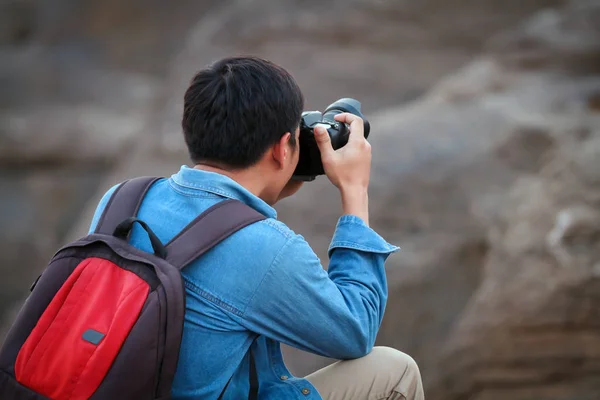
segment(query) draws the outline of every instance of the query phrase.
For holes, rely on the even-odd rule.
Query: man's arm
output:
[[[361,357],[369,352],[373,346],[383,316],[387,298],[387,286],[384,267],[385,260],[390,253],[397,250],[369,228],[368,199],[368,187],[370,178],[371,148],[365,138],[362,118],[351,114],[345,113],[334,116],[336,120],[350,125],[350,136],[347,144],[334,152],[330,138],[325,129],[315,127],[315,135],[326,175],[340,191],[344,216],[340,218],[329,252],[330,258],[329,273],[323,271],[319,260],[302,237],[297,236],[289,240],[276,257],[245,313],[243,322],[249,329],[293,346],[327,356],[340,359]]]
[[[251,330],[295,347],[337,359],[357,358],[365,355],[372,349],[384,312],[387,299],[387,286],[384,263],[389,254],[398,249],[386,242],[369,227],[368,200],[368,187],[370,178],[371,148],[365,138],[362,118],[351,114],[344,113],[335,116],[336,120],[350,125],[350,136],[347,144],[334,152],[330,138],[325,129],[319,127],[315,128],[315,136],[326,175],[340,191],[344,215],[340,219],[329,250],[330,259],[329,272],[324,271],[317,256],[301,236],[296,236],[288,240],[276,257],[247,308],[240,322]]]
[[[384,268],[384,263],[389,254],[397,250],[378,235],[356,216],[346,215],[340,218],[329,252],[330,256],[329,272],[323,269],[319,260],[306,241],[299,235],[290,238],[281,249],[247,307],[239,322],[250,330],[289,345],[324,356],[339,359],[348,359],[362,357],[371,351],[384,314],[387,297],[387,286]]]
[[[371,147],[364,136],[364,123],[361,118],[353,114],[343,113],[335,116],[336,120],[350,125],[350,132],[348,143],[340,149],[334,151],[327,131],[321,127],[315,127],[315,139],[319,148],[325,173],[332,184],[340,190],[342,205],[344,214],[354,215],[362,219],[367,226],[369,225],[368,200],[368,189],[370,178],[371,156]]]

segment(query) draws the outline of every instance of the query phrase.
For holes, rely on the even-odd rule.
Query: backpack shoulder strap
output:
[[[141,177],[128,180],[119,185],[116,189],[109,200],[97,224],[95,232],[103,234],[112,234],[117,226],[123,221],[128,218],[135,217],[137,214],[142,201],[147,192],[152,185],[161,178],[157,177]]]
[[[196,218],[166,245],[168,255],[166,260],[172,265],[181,269],[202,255],[217,244],[239,230],[255,222],[265,219],[265,216],[242,202],[235,200],[224,200],[209,208]]]

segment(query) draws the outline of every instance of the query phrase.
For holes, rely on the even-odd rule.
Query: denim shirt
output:
[[[137,216],[147,223],[165,244],[198,215],[211,206],[227,198],[240,200],[265,215],[267,219],[253,224],[232,235],[185,268],[182,273],[186,291],[186,308],[183,334],[178,365],[172,388],[173,399],[216,399],[231,377],[224,399],[243,399],[249,397],[249,349],[251,345],[255,359],[259,384],[259,399],[322,399],[316,389],[305,379],[293,376],[285,366],[280,348],[281,343],[333,359],[350,359],[362,357],[371,351],[384,314],[387,297],[387,285],[384,267],[385,259],[399,248],[389,244],[356,216],[344,215],[339,219],[329,250],[329,271],[324,270],[319,259],[304,239],[278,220],[275,209],[225,175],[184,167],[170,178],[158,181],[149,189]],[[150,243],[143,231],[136,226],[131,236],[131,244],[145,251],[152,251]],[[91,233],[116,185],[106,193],[99,204],[91,225]]]

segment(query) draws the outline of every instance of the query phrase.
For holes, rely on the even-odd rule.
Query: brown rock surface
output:
[[[125,154],[142,130],[146,117],[159,92],[162,60],[177,49],[174,43],[197,17],[202,2],[180,2],[188,9],[186,14],[165,6],[148,8],[139,7],[146,2],[84,1],[8,1],[0,1],[0,221],[0,332],[7,309],[24,297],[30,284],[62,241],[113,165]],[[177,19],[181,25],[169,26]]]
[[[116,63],[101,68],[117,77],[106,91],[90,89],[88,97],[62,101],[86,109],[81,125],[52,122],[55,131],[68,132],[45,146],[21,146],[17,140],[41,125],[50,108],[40,99],[41,110],[15,112],[16,106],[1,115],[11,128],[0,132],[0,157],[8,160],[0,178],[1,219],[17,227],[10,260],[21,259],[24,243],[42,216],[44,239],[36,237],[42,249],[25,262],[31,269],[12,268],[13,277],[0,292],[13,301],[57,242],[84,234],[99,195],[114,182],[133,175],[170,173],[186,161],[178,126],[182,91],[194,70],[221,55],[246,52],[267,56],[291,69],[305,89],[309,107],[321,108],[336,97],[355,96],[364,101],[368,112],[413,98],[483,48],[486,54],[443,81],[416,102],[383,111],[372,118],[373,169],[371,200],[372,226],[403,249],[388,264],[390,297],[378,344],[392,345],[413,355],[422,368],[429,399],[600,399],[600,314],[600,230],[600,85],[598,1],[573,1],[564,9],[559,1],[459,2],[422,1],[390,2],[362,1],[324,3],[287,0],[266,7],[266,1],[224,1],[212,7],[205,2],[195,12],[204,13],[173,61],[145,69],[124,51],[115,52]],[[279,205],[280,218],[308,239],[323,260],[339,209],[336,191],[322,177]],[[65,161],[55,161],[56,140],[70,143],[79,135],[91,135],[116,123],[121,129],[105,142],[78,141]],[[293,370],[301,375],[329,362],[291,349],[285,354]],[[14,154],[21,151],[28,161],[47,160],[35,169],[23,169]],[[113,2],[108,2],[100,20],[114,24]],[[99,40],[108,51],[119,42],[117,35]],[[99,187],[74,227],[72,223],[95,187]],[[86,67],[72,75],[88,77],[75,82],[93,82]],[[90,36],[105,30],[82,23]],[[27,55],[10,53],[11,60],[19,65]],[[16,24],[7,31],[20,39],[22,29]],[[130,90],[117,87],[140,87],[141,102]],[[514,30],[526,15],[543,9]],[[79,84],[61,92],[79,94]],[[60,171],[72,173],[68,179],[58,178]],[[103,125],[89,124],[100,114]],[[75,119],[75,110],[64,113]],[[3,106],[9,97],[0,95]]]
[[[600,87],[600,64],[594,63],[600,43],[599,3],[576,2],[555,14],[554,25],[547,26],[559,39],[566,26],[571,36],[584,38],[586,46],[570,53],[578,55],[576,64],[562,58],[569,52],[548,41],[530,45],[542,56],[535,65],[530,65],[531,53],[487,55],[436,86],[428,95],[408,107],[387,111],[371,122],[377,129],[372,137],[374,166],[371,202],[372,225],[404,250],[389,260],[390,297],[388,309],[379,337],[379,343],[401,348],[415,357],[421,366],[430,399],[600,399],[600,350],[598,269],[600,265],[600,117],[596,103]],[[325,239],[333,229],[332,224],[306,226],[302,221],[309,215],[326,222],[332,213],[329,206],[316,207],[308,201],[316,196],[327,205],[336,203],[323,179],[281,206],[282,216],[291,226],[303,228],[307,237]],[[318,364],[305,359],[297,367],[304,373]],[[324,255],[325,244],[317,240],[316,245]],[[524,25],[522,35],[528,34],[529,23]]]

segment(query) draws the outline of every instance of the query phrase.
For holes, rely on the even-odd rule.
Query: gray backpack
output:
[[[206,210],[168,243],[163,245],[147,224],[135,217],[148,188],[160,178],[143,177],[126,181],[116,189],[99,221],[96,232],[66,246],[57,252],[31,289],[31,293],[17,317],[0,351],[0,398],[17,400],[66,399],[169,399],[179,355],[185,310],[185,291],[180,270],[233,233],[266,217],[239,201],[225,200]],[[154,254],[139,250],[127,243],[134,223],[140,224],[147,233],[153,248]],[[253,356],[250,351],[250,400],[258,397],[258,384]],[[228,382],[218,399],[226,392]]]

